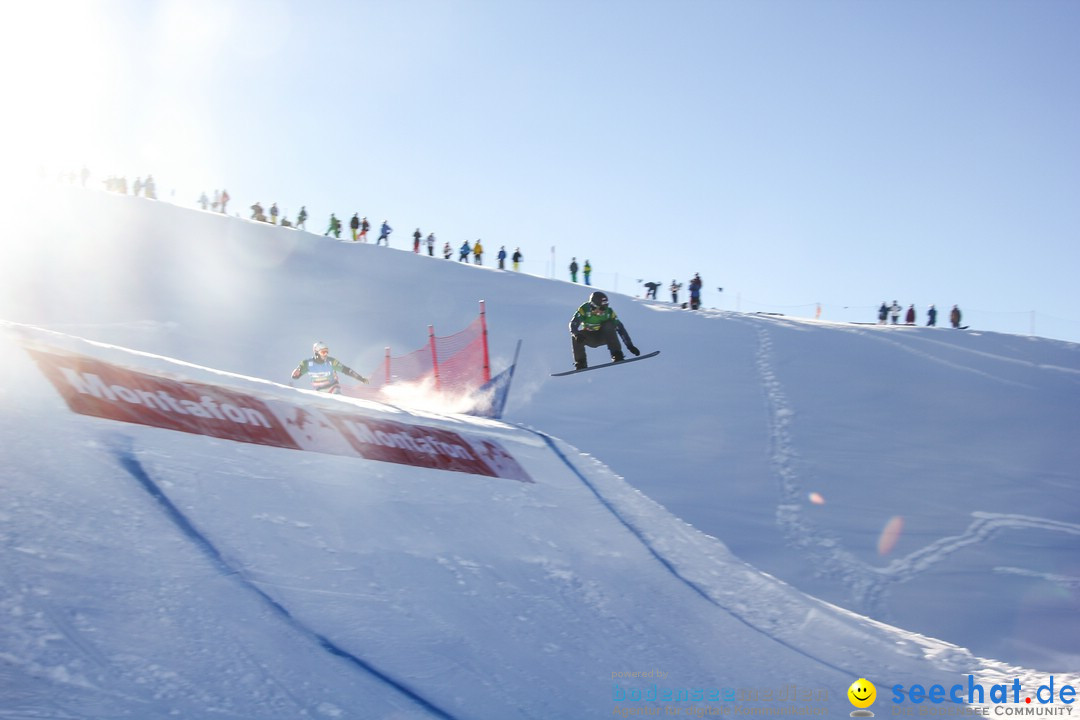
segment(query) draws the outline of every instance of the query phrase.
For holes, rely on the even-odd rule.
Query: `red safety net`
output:
[[[467,328],[452,335],[441,337],[435,336],[433,327],[429,326],[429,345],[401,356],[392,356],[387,347],[386,359],[368,375],[370,381],[368,385],[351,388],[347,394],[366,397],[376,396],[386,385],[402,383],[419,383],[430,382],[434,389],[447,394],[465,394],[477,389],[491,379],[488,357],[485,314],[482,302],[480,314]]]
[[[416,382],[426,380],[434,375],[434,368],[430,345],[399,357],[388,357],[369,377],[371,378],[370,387],[377,390],[380,386],[401,382]]]
[[[474,390],[491,378],[485,362],[485,349],[484,317],[482,313],[468,327],[456,334],[441,338],[435,338],[435,346],[438,363],[437,382],[439,389],[449,393],[460,393]]]

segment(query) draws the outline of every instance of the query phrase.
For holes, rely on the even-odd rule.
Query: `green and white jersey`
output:
[[[608,307],[598,308],[590,303],[585,303],[579,307],[572,321],[572,325],[576,324],[580,328],[587,331],[598,331],[603,323],[618,319],[615,312],[609,305]]]
[[[313,388],[320,391],[328,390],[339,385],[338,371],[352,376],[354,375],[353,371],[342,364],[335,358],[328,356],[325,360],[313,357],[302,360],[297,368],[301,375],[310,374]]]

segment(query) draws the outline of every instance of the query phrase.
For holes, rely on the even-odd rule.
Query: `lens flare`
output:
[[[877,545],[878,555],[885,556],[892,552],[900,537],[904,526],[904,519],[900,516],[892,516],[885,525],[879,537]]]

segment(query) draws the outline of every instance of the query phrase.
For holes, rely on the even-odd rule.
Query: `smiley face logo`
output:
[[[866,708],[873,704],[876,698],[876,689],[874,685],[864,678],[860,678],[849,687],[848,694],[849,699],[853,706],[857,708]]]

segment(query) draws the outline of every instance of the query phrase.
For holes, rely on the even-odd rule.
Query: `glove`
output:
[[[298,379],[302,376],[299,369],[296,369],[292,372],[291,377],[294,379]]]
[[[640,356],[640,350],[634,346],[632,345],[627,345],[627,349],[635,356]]]
[[[360,375],[359,380],[359,381],[364,384],[368,384],[370,380]]]

